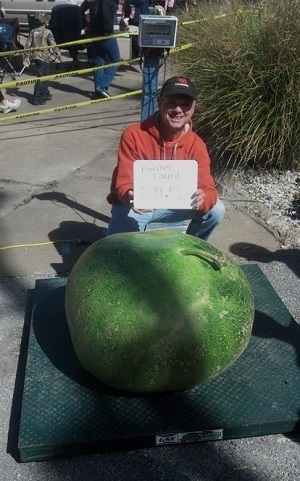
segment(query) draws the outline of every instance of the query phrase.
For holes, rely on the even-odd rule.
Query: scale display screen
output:
[[[146,35],[166,35],[170,36],[171,34],[171,25],[167,24],[152,24],[150,23],[145,25],[146,33]]]
[[[141,14],[139,24],[139,30],[138,43],[140,47],[159,48],[174,48],[176,43],[177,28],[178,22],[177,17],[173,16],[144,15],[143,15]]]

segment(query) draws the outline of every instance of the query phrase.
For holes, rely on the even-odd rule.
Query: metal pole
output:
[[[161,52],[156,49],[151,51],[151,50],[145,54],[144,61],[143,72],[142,95],[141,121],[145,120],[145,119],[151,115],[157,110],[158,78],[159,68],[161,57]]]

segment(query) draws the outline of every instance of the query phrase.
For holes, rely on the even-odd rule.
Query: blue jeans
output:
[[[216,205],[207,213],[203,214],[194,209],[182,210],[165,210],[161,209],[141,214],[137,214],[131,209],[122,204],[114,205],[111,210],[112,216],[108,228],[108,235],[124,232],[133,232],[146,230],[148,224],[155,223],[165,223],[167,224],[179,222],[186,220],[191,220],[187,229],[186,233],[200,238],[207,241],[213,231],[223,219],[225,212],[225,207],[222,201],[218,199]]]
[[[49,93],[49,82],[47,81],[45,82],[39,82],[35,83],[33,97],[34,95],[34,99],[41,100],[45,98]],[[41,77],[45,76],[49,74],[49,63],[35,58],[34,62],[36,67],[36,73],[37,77]]]
[[[110,63],[115,63],[120,61],[120,54],[118,44],[116,39],[112,38],[100,42],[96,42],[92,43],[91,47],[94,64],[96,67],[104,65],[107,57]],[[102,92],[107,92],[112,80],[118,69],[118,67],[113,67],[104,68],[94,72],[94,77],[95,91]]]

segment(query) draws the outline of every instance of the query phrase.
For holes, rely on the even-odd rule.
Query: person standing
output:
[[[149,117],[144,121],[128,127],[122,134],[119,146],[118,161],[113,173],[110,192],[107,197],[107,201],[112,205],[110,222],[108,228],[108,235],[123,232],[144,231],[149,223],[163,223],[167,224],[190,220],[186,233],[207,240],[224,217],[225,209],[224,205],[218,197],[218,193],[210,169],[210,160],[205,143],[192,129],[192,116],[194,112],[197,98],[197,93],[195,85],[188,77],[178,76],[167,79],[160,92],[157,112]],[[197,189],[193,196],[190,209],[153,209],[147,210],[137,209],[134,204],[133,175],[133,165],[135,160],[151,160],[150,159],[171,162],[176,159],[185,160],[196,160],[198,167]]]
[[[52,32],[46,27],[47,19],[47,15],[39,11],[35,16],[35,22],[37,27],[35,29],[31,30],[25,45],[24,49],[33,48],[44,47],[49,45],[53,46],[53,51],[60,60],[61,56],[59,49],[56,47],[56,43]],[[30,66],[31,61],[35,62],[37,78],[38,77],[48,76],[49,72],[50,49],[43,49],[39,50],[35,50],[30,53],[26,51],[23,56],[23,64],[26,68]],[[47,100],[51,100],[52,96],[49,90],[49,83],[47,80],[42,82],[36,82],[34,88],[33,99],[32,104],[35,105],[45,104]]]
[[[84,5],[89,7],[90,19],[89,30],[92,37],[104,37],[113,35],[114,31],[113,32],[115,9],[115,4],[113,0],[87,0]],[[109,59],[109,63],[116,63],[120,61],[120,52],[116,38],[110,38],[94,42],[91,45],[91,50],[95,67],[105,66],[106,59]],[[110,98],[108,91],[112,81],[118,69],[118,66],[112,66],[107,68],[98,70],[94,72],[95,98]]]

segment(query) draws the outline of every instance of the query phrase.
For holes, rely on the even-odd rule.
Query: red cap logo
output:
[[[178,79],[177,77],[177,82],[183,84],[187,85],[188,83],[188,82],[187,78],[183,77],[179,77]]]

